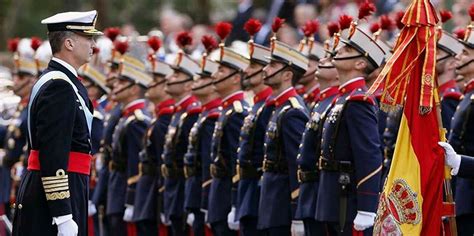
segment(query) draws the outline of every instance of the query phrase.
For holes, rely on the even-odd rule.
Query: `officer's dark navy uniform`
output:
[[[30,143],[31,151],[28,160],[28,170],[22,180],[17,198],[14,222],[14,235],[34,235],[40,232],[46,235],[57,235],[57,227],[51,224],[51,218],[71,214],[73,219],[79,225],[79,235],[85,235],[87,231],[87,209],[90,162],[91,158],[90,153],[91,148],[89,131],[84,109],[88,109],[91,115],[93,108],[88,98],[86,89],[77,78],[76,71],[66,62],[53,58],[48,67],[44,72],[42,76],[58,71],[63,72],[78,90],[76,94],[69,82],[63,79],[50,79],[40,87],[35,98],[30,100]],[[85,108],[79,101],[81,99],[87,103]],[[58,184],[65,187],[54,188]],[[82,98],[77,98],[78,93]]]
[[[200,109],[199,104],[194,96],[189,95],[184,99],[175,104],[176,109],[170,122],[166,136],[164,150],[162,155],[163,163],[161,169],[162,174],[164,178],[164,185],[165,189],[164,194],[164,208],[165,216],[172,221],[179,222],[180,227],[184,227],[184,186],[185,182],[184,171],[184,156],[187,150],[189,133],[193,125],[196,121],[199,115]]]
[[[174,112],[174,105],[175,101],[172,99],[168,99],[155,106],[155,111],[156,117],[152,122],[146,133],[144,140],[144,150],[141,151],[139,168],[140,176],[136,188],[133,221],[137,223],[137,225],[142,224],[149,228],[157,229],[159,216],[158,195],[158,191],[161,185],[162,179],[160,173],[160,167],[162,163],[161,158],[165,141],[165,137]],[[144,232],[145,234],[149,232]]]
[[[317,167],[320,151],[320,143],[323,124],[332,102],[338,93],[338,86],[335,86],[324,89],[320,94],[320,100],[314,107],[310,115],[310,120],[306,123],[306,127],[303,134],[297,159],[298,170],[299,192],[298,202],[295,217],[304,221],[307,226],[311,225],[315,232],[323,232],[322,224],[315,222],[316,202],[317,196],[319,175]]]
[[[194,124],[189,134],[189,141],[187,151],[184,160],[184,173],[186,177],[184,199],[184,206],[187,211],[194,214],[193,231],[201,235],[204,235],[205,216],[201,209],[207,209],[207,200],[210,186],[209,181],[211,179],[209,170],[211,161],[211,147],[209,144],[211,143],[215,124],[220,114],[221,99],[218,98],[211,101],[206,104],[202,105],[201,112],[197,120]],[[203,207],[203,202],[205,202],[205,206]]]
[[[245,230],[245,224],[251,224],[252,228],[256,229],[258,213],[258,207],[260,195],[260,189],[259,182],[262,175],[262,166],[264,154],[264,147],[265,131],[275,106],[265,106],[265,103],[270,96],[273,90],[269,87],[254,96],[254,104],[251,109],[248,116],[244,119],[244,123],[240,132],[240,139],[238,153],[238,172],[240,179],[238,186],[238,191],[237,195],[238,203],[236,218],[240,220],[241,230]]]

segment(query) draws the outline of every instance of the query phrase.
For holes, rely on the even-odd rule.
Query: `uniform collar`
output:
[[[138,109],[142,109],[145,108],[145,100],[143,99],[138,99],[126,105],[122,110],[122,115],[124,116],[128,116],[134,112],[134,111]]]
[[[304,94],[304,97],[305,101],[309,102],[318,101],[320,97],[320,88],[318,83],[317,85],[313,86],[308,92]]]
[[[193,95],[189,95],[187,96],[176,103],[176,112],[179,112],[183,110],[188,108],[188,106],[189,106],[197,101],[196,97],[192,96]]]
[[[244,93],[242,91],[238,91],[229,95],[222,100],[222,105],[224,109],[228,107],[233,104],[234,101],[240,100],[244,99]]]
[[[72,73],[76,76],[74,77],[78,77],[77,71],[68,63],[63,60],[59,59],[60,58],[53,57],[52,60],[58,63],[67,69]]]
[[[327,99],[329,97],[334,96],[332,95],[337,95],[339,91],[339,87],[337,86],[333,86],[331,87],[325,88],[325,89],[321,91],[320,95],[320,99],[321,101]]]
[[[456,82],[454,80],[450,80],[446,82],[439,86],[439,92],[440,94],[444,94],[448,89],[452,88],[456,88],[457,86]]]
[[[474,90],[474,79],[472,79],[466,84],[465,89],[465,94],[466,94]]]
[[[202,111],[208,111],[216,108],[220,106],[222,102],[223,101],[219,98],[217,98],[207,103],[202,106]]]
[[[155,106],[155,113],[157,116],[165,114],[172,114],[174,111],[174,107],[175,101],[172,99],[166,99],[168,100],[163,101]]]
[[[264,101],[271,95],[272,91],[273,90],[269,87],[267,87],[267,88],[261,91],[255,95],[253,99],[254,103],[255,104],[259,102]]]
[[[280,106],[284,104],[290,97],[293,97],[297,95],[297,93],[293,86],[289,88],[285,90],[281,93],[274,99],[275,101],[275,106],[279,107]]]
[[[365,85],[365,81],[364,77],[358,77],[348,81],[342,85],[339,86],[339,92],[340,94],[344,94],[352,91],[358,88],[364,87]]]

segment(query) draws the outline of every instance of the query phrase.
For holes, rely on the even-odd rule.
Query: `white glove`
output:
[[[88,216],[92,216],[96,214],[97,212],[96,206],[92,203],[93,202],[89,200],[88,203]]]
[[[291,230],[291,235],[294,236],[304,236],[305,234],[304,230],[304,226],[303,221],[295,220],[292,221]]]
[[[74,236],[78,235],[78,227],[76,223],[72,218],[70,219],[57,225],[58,229],[58,236]],[[72,217],[72,215],[70,216]]]
[[[187,220],[186,221],[189,226],[192,227],[195,219],[195,215],[193,213],[189,213],[187,216]]]
[[[228,225],[231,230],[239,230],[239,226],[240,222],[235,220],[236,216],[235,218],[236,213],[236,209],[237,208],[233,207],[232,208],[228,215],[227,219]]]
[[[165,225],[165,226],[169,226],[171,225],[171,221],[169,221],[167,220],[165,215],[162,213],[160,213],[160,217],[161,223]]]
[[[201,208],[200,210],[203,214],[204,212],[204,221],[209,228],[211,228],[209,223],[207,223],[208,217],[208,210]]]
[[[353,222],[355,230],[360,231],[362,231],[371,227],[374,225],[376,214],[372,212],[360,211],[359,210]]]
[[[134,208],[133,206],[127,206],[124,213],[123,220],[126,222],[131,222],[132,220]]]
[[[445,142],[438,142],[439,145],[444,148],[445,152],[445,159],[446,165],[447,165],[452,168],[451,173],[453,175],[457,175],[461,162],[461,156],[457,154],[450,144]]]

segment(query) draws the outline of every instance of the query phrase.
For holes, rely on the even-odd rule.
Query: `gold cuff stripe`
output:
[[[55,184],[49,185],[43,185],[43,186],[45,190],[53,188],[60,187],[68,186],[68,185],[67,181],[66,183]]]
[[[56,180],[42,181],[43,185],[55,184],[62,183],[67,183],[68,181],[67,177],[66,179]]]
[[[50,189],[45,190],[45,193],[59,192],[60,191],[69,190],[69,187],[67,186],[63,187],[61,187]]]
[[[382,170],[382,165],[380,165],[380,167],[376,169],[376,170],[372,172],[368,175],[366,176],[358,182],[357,187],[357,188],[371,178],[375,175]]]
[[[70,192],[68,191],[64,191],[60,192],[48,193],[46,195],[46,199],[49,200],[60,200],[68,198],[70,198]]]
[[[41,181],[53,180],[68,179],[68,176],[66,175],[62,176],[56,176],[44,177],[40,178],[43,180]]]

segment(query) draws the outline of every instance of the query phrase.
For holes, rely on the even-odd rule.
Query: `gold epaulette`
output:
[[[292,107],[297,109],[301,109],[303,108],[299,102],[296,97],[290,97],[289,100]]]
[[[46,197],[47,200],[59,200],[63,199],[70,198],[70,195],[68,181],[68,176],[63,169],[58,169],[56,172],[56,176],[43,177],[41,178]]]
[[[94,110],[93,115],[93,117],[98,119],[100,120],[104,120],[104,115],[98,111],[96,110]]]
[[[244,110],[242,104],[239,100],[237,100],[233,102],[233,106],[234,110],[238,113],[242,113]]]
[[[146,117],[142,111],[143,110],[137,109],[134,112],[134,116],[135,116],[137,120],[142,121],[143,121],[147,118]]]

